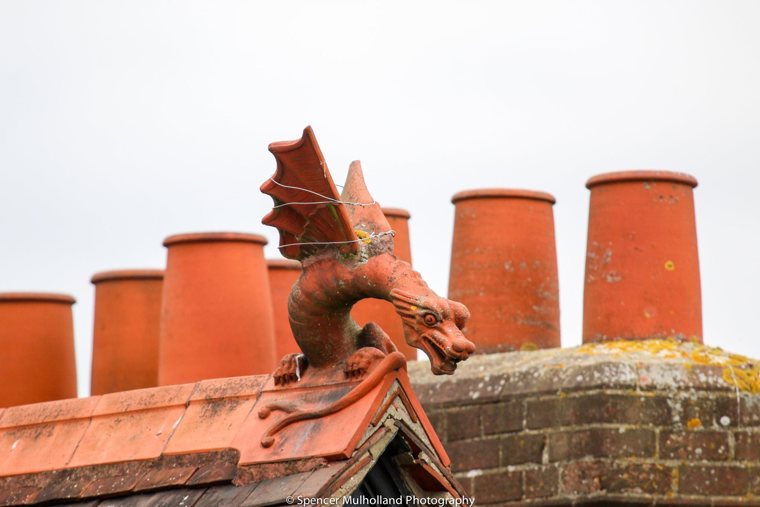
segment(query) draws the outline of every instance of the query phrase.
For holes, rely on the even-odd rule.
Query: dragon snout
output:
[[[462,360],[467,359],[475,350],[475,345],[470,341],[463,337],[462,338],[453,340],[451,344],[451,349],[453,353],[457,355],[462,357]]]

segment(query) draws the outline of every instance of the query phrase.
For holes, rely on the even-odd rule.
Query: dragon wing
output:
[[[275,204],[273,210],[263,218],[262,223],[277,228],[280,234],[280,251],[287,258],[301,260],[332,246],[326,243],[338,243],[343,251],[354,253],[359,252],[360,246],[345,205],[340,202],[340,197],[328,169],[311,127],[306,127],[300,140],[271,143],[268,148],[277,161],[276,173],[261,186],[261,191],[273,198]]]

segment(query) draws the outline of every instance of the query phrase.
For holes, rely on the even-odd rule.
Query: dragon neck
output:
[[[414,294],[426,295],[432,292],[418,273],[413,270],[409,264],[388,253],[384,253],[369,258],[366,262],[352,264],[344,262],[333,256],[323,257],[305,265],[301,276],[294,286],[289,301],[289,317],[294,337],[311,365],[315,367],[330,366],[349,357],[357,348],[357,337],[361,328],[350,316],[351,309],[356,302],[366,298],[376,298],[391,301],[391,290],[395,288]]]

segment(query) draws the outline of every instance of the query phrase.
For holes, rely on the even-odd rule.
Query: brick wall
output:
[[[631,352],[590,346],[572,349],[497,354],[470,358],[453,377],[434,377],[422,362],[410,366],[410,374],[417,393],[451,457],[456,476],[475,497],[478,505],[615,505],[760,505],[760,396],[735,380],[741,361],[724,361],[721,357],[706,355],[702,346],[697,357],[689,344],[685,353],[664,360],[656,347]]]

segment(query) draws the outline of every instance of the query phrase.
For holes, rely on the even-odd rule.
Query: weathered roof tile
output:
[[[195,388],[195,384],[181,384],[175,385],[118,392],[102,395],[94,411],[93,416],[107,415],[175,406],[184,406]]]
[[[209,399],[202,399],[191,401],[185,412],[184,416],[171,437],[164,451],[168,454],[203,451],[230,448],[243,422],[249,415],[255,403],[255,397],[249,398],[234,398]]]
[[[411,392],[404,394],[396,391],[410,389],[404,373],[389,375],[362,397],[334,413],[293,423],[274,435],[276,440],[270,448],[262,446],[262,436],[276,423],[299,409],[306,414],[329,406],[357,385],[357,381],[275,388],[266,376],[214,380],[193,384],[116,393],[83,400],[72,400],[8,409],[0,413],[0,448],[10,452],[0,453],[0,504],[73,502],[108,497],[93,505],[104,506],[197,505],[241,505],[258,506],[282,504],[289,495],[311,497],[353,485],[368,468],[388,443],[395,432],[378,414],[410,421],[420,434],[416,444],[445,459],[434,434],[428,434],[425,416],[411,413],[422,410]],[[275,408],[263,419],[259,410],[271,403],[286,403],[286,412]]]
[[[255,375],[253,376],[247,376],[204,380],[197,383],[190,397],[190,401],[223,399],[233,397],[246,398],[251,397],[256,398],[269,379],[269,375]]]
[[[10,407],[0,410],[0,429],[23,425],[25,426],[69,420],[86,419],[90,417],[99,401],[99,396],[62,400]]]
[[[345,467],[345,463],[341,462],[331,463],[324,467],[316,469],[298,488],[293,494],[294,497],[299,497],[308,498],[315,497],[325,485],[334,480],[337,476]]]
[[[140,410],[132,412],[120,412],[94,417],[69,464],[74,467],[92,464],[156,458],[161,454],[171,434],[179,423],[185,411],[184,405],[177,405],[147,410]]]
[[[149,463],[137,462],[113,464],[95,467],[86,467],[90,474],[82,473],[82,480],[86,480],[89,475],[89,483],[81,490],[80,497],[88,497],[109,495],[131,491],[139,480],[141,476],[145,474],[149,467]]]
[[[85,419],[60,421],[20,426],[11,426],[0,430],[0,476],[28,473],[65,468],[70,460],[87,429],[89,420]]]
[[[246,485],[241,487],[228,485],[229,486],[218,486],[213,488],[209,488],[198,500],[193,507],[208,507],[231,506],[239,506],[250,494],[256,488],[257,484]]]
[[[188,466],[168,467],[154,468],[147,471],[137,482],[134,487],[134,491],[142,491],[174,486],[184,485],[197,470],[197,466],[190,465]]]
[[[193,507],[206,490],[201,489],[184,489],[162,491],[158,492],[141,494],[118,498],[106,499],[97,504],[98,507]]]
[[[279,478],[262,481],[241,505],[241,507],[261,507],[278,504],[284,502],[288,496],[292,496],[295,491],[304,483],[313,472],[304,472]]]
[[[275,389],[263,392],[254,408],[245,421],[233,442],[233,446],[241,451],[241,465],[253,463],[285,461],[310,457],[347,458],[359,441],[390,383],[390,379],[379,384],[360,400],[345,409],[323,417],[295,423],[285,428],[275,436],[275,444],[268,449],[261,446],[262,438],[271,426],[288,415],[281,411],[273,411],[267,419],[260,418],[260,410],[270,404],[291,404],[296,407],[311,408],[328,404],[343,397],[356,383],[345,383],[306,390],[297,388]]]
[[[239,452],[234,449],[230,449],[216,453],[218,457],[209,463],[205,464],[199,465],[195,473],[189,479],[186,484],[189,485],[210,484],[222,482],[228,482],[235,478],[237,470],[237,464],[239,460]]]

